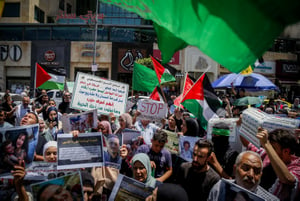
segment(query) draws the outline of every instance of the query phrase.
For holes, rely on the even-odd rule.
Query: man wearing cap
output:
[[[217,123],[213,126],[212,133],[212,141],[214,144],[214,152],[210,155],[212,156],[209,161],[210,165],[216,170],[221,177],[227,178],[231,178],[233,175],[233,167],[235,163],[235,161],[238,155],[238,152],[234,150],[230,147],[229,141],[230,131],[229,127],[226,123],[222,122],[218,123]]]

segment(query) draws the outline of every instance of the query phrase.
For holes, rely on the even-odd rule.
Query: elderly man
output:
[[[233,182],[238,185],[254,193],[265,200],[272,201],[280,200],[261,187],[259,185],[263,167],[262,161],[260,157],[257,153],[250,151],[245,151],[240,153],[237,158],[234,166],[235,170],[235,180],[227,180]],[[240,194],[234,193],[226,192],[226,189],[221,185],[223,181],[220,181],[214,185],[210,192],[208,200],[210,201],[219,200],[226,197],[226,200],[240,200],[236,197]]]

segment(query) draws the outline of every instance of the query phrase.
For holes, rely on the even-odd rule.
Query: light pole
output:
[[[98,1],[100,0],[96,0],[96,12],[95,16],[96,14],[95,19],[96,21],[95,22],[94,37],[93,55],[92,73],[94,76],[95,74],[96,69],[97,71],[96,60],[96,52],[97,54],[96,49],[97,36],[98,26]]]

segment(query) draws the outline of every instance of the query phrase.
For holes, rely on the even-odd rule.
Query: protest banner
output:
[[[129,201],[127,200],[134,201],[144,201],[146,197],[147,197],[152,194],[153,188],[147,186],[143,183],[136,180],[132,178],[130,178],[121,174],[120,173],[115,184],[112,190],[112,192],[109,198],[109,201]]]
[[[74,130],[78,130],[80,133],[91,132],[92,130],[92,128],[96,128],[97,126],[97,111],[96,109],[85,112],[76,114],[63,115],[61,118],[63,128],[63,132],[68,133]]]
[[[236,121],[239,119],[237,118],[211,118],[208,123],[207,134],[207,139],[210,140],[212,139],[213,128],[214,126],[220,124],[218,123],[223,123],[227,125],[229,128],[230,135],[229,138],[229,142],[235,142],[240,139],[237,139],[237,132]]]
[[[180,136],[179,141],[179,156],[185,160],[191,162],[192,160],[193,153],[193,149],[195,144],[200,138],[198,137],[184,136]]]
[[[102,145],[103,147],[102,137],[102,133],[83,133],[85,134],[80,134],[75,138],[70,134],[59,134],[57,139],[58,147],[58,157],[57,159],[58,163],[57,170],[65,169],[69,169],[89,167],[102,166],[104,159]]]
[[[168,104],[166,103],[161,102],[149,99],[140,99],[137,105],[138,105],[137,109],[141,114],[137,117],[140,119],[147,119],[153,121],[159,121],[164,118],[166,118],[168,111]]]
[[[10,171],[14,168],[14,165],[20,164],[21,161],[24,160],[26,169],[33,161],[36,147],[38,140],[39,128],[39,124],[35,124],[33,125],[22,126],[5,129],[0,129],[0,138],[2,139],[1,146],[1,150],[0,161],[0,176],[11,175]]]
[[[34,199],[38,201],[43,200],[54,200],[56,199],[52,196],[62,197],[64,201],[65,200],[84,200],[82,182],[81,175],[79,171],[78,172],[50,180],[32,184],[30,185],[32,194]]]
[[[81,110],[86,111],[96,109],[98,114],[103,114],[107,115],[111,112],[118,116],[125,112],[128,93],[128,85],[123,83],[105,79],[92,75],[79,72],[77,75],[76,80],[74,86],[71,104],[72,108]]]
[[[263,111],[253,108],[249,108],[245,110],[244,110],[242,114],[242,122],[240,130],[240,134],[257,147],[259,148],[260,146],[260,142],[258,138],[256,136],[258,128],[261,127],[267,130],[270,132],[278,128],[293,129],[295,129],[299,127],[300,121],[296,119],[286,118],[281,117],[268,114],[263,112]]]
[[[168,150],[169,150],[171,154],[178,154],[179,152],[179,137],[177,133],[173,132],[163,129],[162,130],[167,133],[168,137],[168,140],[164,147]]]
[[[211,198],[219,201],[234,200],[242,200],[261,201],[270,200],[275,201],[279,201],[279,199],[274,196],[270,195],[266,195],[268,199],[266,199],[236,184],[231,180],[227,180],[222,178],[218,194],[218,198]]]

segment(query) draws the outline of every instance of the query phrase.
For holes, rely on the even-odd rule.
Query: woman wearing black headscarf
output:
[[[180,128],[182,128],[182,132],[184,136],[200,137],[199,129],[199,125],[196,119],[190,118],[185,118],[183,121],[182,127]]]

